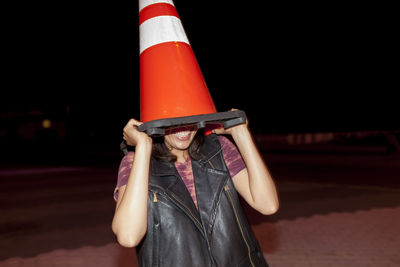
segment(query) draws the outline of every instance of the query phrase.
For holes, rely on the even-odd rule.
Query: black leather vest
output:
[[[137,249],[138,262],[140,266],[145,267],[151,266],[188,267],[196,266],[201,267],[216,266],[220,267],[251,266],[268,266],[243,212],[238,196],[223,158],[220,144],[216,135],[212,134],[207,137],[201,151],[206,158],[198,161],[192,161],[192,167],[195,180],[195,185],[198,205],[197,209],[184,183],[180,177],[173,163],[161,162],[152,158],[150,172],[148,215],[148,227],[146,235]]]

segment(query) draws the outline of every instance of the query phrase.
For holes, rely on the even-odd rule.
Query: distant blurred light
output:
[[[44,128],[46,128],[47,129],[51,127],[51,121],[48,119],[44,119],[42,122],[43,129]]]

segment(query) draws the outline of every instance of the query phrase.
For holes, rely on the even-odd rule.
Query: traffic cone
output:
[[[212,114],[218,114],[204,79],[197,61],[189,42],[178,14],[172,0],[139,0],[139,24],[140,46],[140,110],[142,125],[138,130],[147,130],[148,134],[157,134],[161,136],[164,132],[164,128],[178,125],[196,123],[201,127],[205,127],[208,121],[221,121],[221,116]]]

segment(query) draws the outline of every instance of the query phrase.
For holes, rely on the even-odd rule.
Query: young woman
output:
[[[112,229],[121,245],[125,247],[136,247],[139,266],[268,266],[243,212],[237,193],[238,192],[249,205],[264,215],[274,214],[279,207],[277,192],[272,178],[253,140],[247,123],[226,129],[221,128],[206,136],[194,126],[183,126],[169,129],[164,137],[152,139],[146,134],[136,129],[142,123],[131,118],[123,130],[124,139],[128,145],[135,146],[135,152],[130,152],[123,158],[120,166],[117,185],[114,192],[116,207],[112,225]],[[231,142],[224,135],[231,135],[236,145]]]

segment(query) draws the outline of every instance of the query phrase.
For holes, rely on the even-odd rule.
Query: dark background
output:
[[[265,3],[261,6],[250,3],[238,3],[230,1],[191,1],[175,0],[175,4],[218,110],[225,111],[233,107],[246,110],[252,130],[257,133],[283,133],[382,130],[398,129],[398,100],[394,93],[398,88],[398,45],[394,29],[394,17],[390,13],[390,8],[364,5]],[[73,155],[77,158],[87,158],[86,151],[99,154],[106,151],[118,153],[122,129],[129,118],[139,118],[139,93],[138,10],[137,3],[129,5],[115,4],[101,4],[19,3],[4,9],[2,48],[3,73],[0,108],[2,162],[20,160],[21,151],[31,151],[30,157],[46,154],[46,161],[60,155]],[[44,119],[50,120],[52,126],[47,130],[40,125]]]

